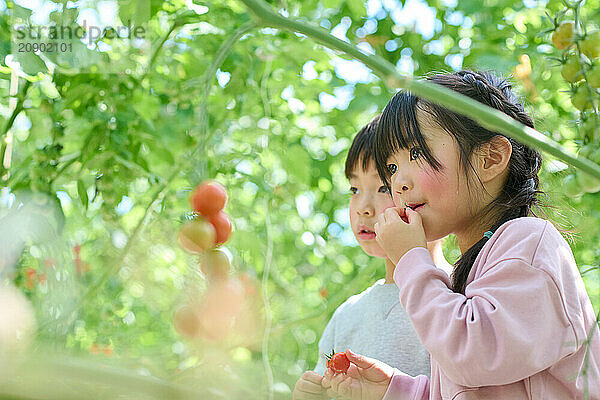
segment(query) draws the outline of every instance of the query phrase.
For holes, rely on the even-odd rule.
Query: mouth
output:
[[[405,205],[415,211],[419,210],[421,208],[426,204],[424,203],[414,203],[410,204],[407,204]]]
[[[362,240],[371,240],[375,239],[376,235],[376,233],[372,230],[368,230],[370,229],[362,228],[364,229],[360,229],[357,236]]]

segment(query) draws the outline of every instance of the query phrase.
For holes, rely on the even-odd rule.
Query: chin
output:
[[[373,257],[382,258],[387,258],[387,256],[383,250],[384,249],[378,248],[379,249],[368,248],[361,246],[364,252],[368,255]]]

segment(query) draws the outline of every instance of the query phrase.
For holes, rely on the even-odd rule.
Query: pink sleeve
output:
[[[425,248],[413,248],[403,256],[397,265],[394,274],[395,281],[400,290],[400,299],[413,323],[420,340],[447,377],[457,384],[469,387],[506,384],[523,379],[547,368],[560,359],[576,350],[576,336],[565,311],[561,293],[552,277],[545,271],[534,267],[520,258],[499,258],[468,285],[465,294],[455,293],[450,289],[448,277],[434,265],[429,253]],[[525,248],[528,243],[521,243]]]
[[[426,376],[422,375],[415,377],[407,375],[396,369],[387,390],[382,400],[429,400],[429,380]]]

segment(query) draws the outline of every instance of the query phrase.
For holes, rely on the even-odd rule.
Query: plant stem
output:
[[[269,274],[272,265],[273,247],[273,242],[271,230],[270,213],[270,200],[268,197],[265,201],[265,224],[267,239],[267,249],[265,259],[265,263],[262,276],[262,291],[265,313],[265,327],[262,344],[262,359],[267,379],[268,399],[272,400],[274,395],[273,386],[273,374],[269,359],[269,344],[272,322],[271,312],[268,288]]]
[[[424,81],[415,80],[401,75],[391,63],[376,55],[369,55],[364,53],[352,44],[343,41],[331,35],[328,31],[313,24],[291,18],[287,18],[274,12],[263,0],[241,0],[254,15],[265,25],[300,33],[319,41],[328,48],[340,51],[362,62],[377,74],[390,86],[403,88],[453,111],[461,113],[471,118],[486,128],[504,134],[525,144],[543,151],[572,166],[578,168],[592,176],[600,179],[600,166],[585,158],[572,155],[558,143],[547,136],[531,128],[525,126],[500,111],[484,105],[468,97],[446,88]]]
[[[5,141],[6,135],[13,125],[15,120],[18,115],[23,109],[23,104],[25,100],[27,92],[31,84],[30,80],[26,80],[21,93],[17,99],[17,103],[12,113],[6,123],[0,135],[0,180],[5,173],[4,160],[8,145]]]

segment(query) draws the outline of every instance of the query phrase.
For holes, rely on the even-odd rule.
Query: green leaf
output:
[[[37,55],[32,52],[25,52],[18,52],[16,58],[20,65],[23,71],[29,75],[35,75],[40,72],[47,72],[47,67],[44,61]]]
[[[79,198],[86,211],[88,210],[88,200],[89,202],[87,191],[85,184],[82,179],[78,179],[77,184],[77,190]]]

